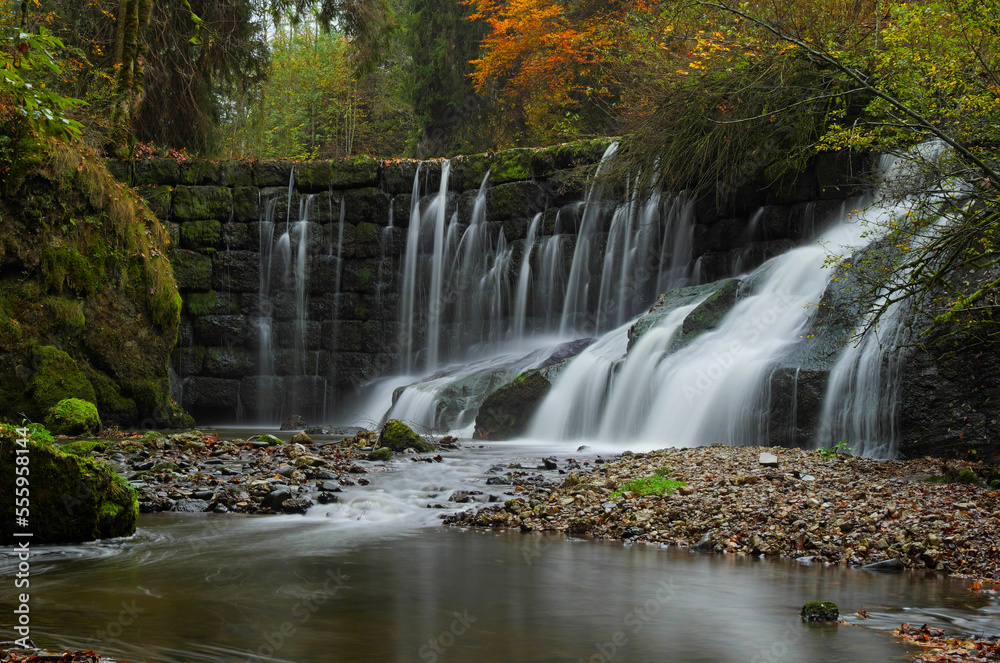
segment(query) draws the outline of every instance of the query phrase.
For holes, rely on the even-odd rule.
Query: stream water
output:
[[[489,467],[510,461],[531,465],[555,450],[564,459],[566,448],[503,444],[451,453],[444,463],[392,462],[389,472],[370,472],[371,485],[346,488],[340,503],[313,507],[307,515],[250,517],[166,514],[141,516],[138,533],[130,539],[35,550],[31,581],[32,634],[37,644],[52,648],[93,648],[120,659],[151,662],[224,661],[465,661],[501,662],[700,661],[796,662],[903,661],[911,651],[886,633],[903,622],[943,626],[953,633],[994,634],[1000,629],[1000,603],[968,592],[968,581],[909,575],[875,575],[860,571],[515,532],[463,531],[440,526],[441,505],[465,508],[446,499],[457,488],[501,495],[509,486],[486,485]],[[805,601],[833,600],[856,626],[807,627],[797,615]],[[0,598],[0,614],[9,615],[15,601],[7,583]],[[9,549],[0,552],[0,566],[6,575],[17,564]],[[862,623],[851,616],[862,608],[873,618]],[[574,457],[593,464],[596,454],[584,451]]]

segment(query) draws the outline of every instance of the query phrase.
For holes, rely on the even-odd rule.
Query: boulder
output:
[[[13,426],[0,423],[0,494],[15,496],[16,473],[18,449],[27,448],[30,461],[31,514],[28,527],[22,529],[33,533],[31,541],[37,544],[76,543],[98,539],[131,536],[135,531],[139,509],[137,496],[126,480],[103,463],[86,457],[63,453],[51,444],[51,438],[41,427],[35,427],[28,441],[22,446],[18,441],[21,437]],[[14,501],[5,499],[0,505],[0,516],[6,525],[0,530],[0,545],[14,544]]]
[[[488,396],[480,409],[476,419],[475,434],[479,439],[500,440],[507,440],[523,434],[536,410],[551,388],[551,383],[545,374],[544,368],[523,373],[510,383],[501,387]]]
[[[389,420],[383,427],[380,433],[378,443],[380,447],[387,448],[395,452],[402,452],[408,448],[412,448],[419,452],[434,452],[435,446],[416,433],[409,426],[398,420]]]
[[[284,431],[291,430],[302,430],[306,428],[307,424],[306,420],[301,415],[295,414],[287,418],[280,426],[280,430]]]
[[[52,433],[62,435],[80,435],[97,433],[101,427],[101,421],[96,406],[90,402],[75,398],[61,400],[50,409],[45,419],[45,425]]]

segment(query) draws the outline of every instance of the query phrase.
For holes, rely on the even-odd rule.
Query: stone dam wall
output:
[[[376,377],[399,372],[406,345],[421,345],[428,314],[419,312],[411,333],[403,333],[400,296],[413,198],[423,207],[439,192],[443,161],[388,160],[359,157],[335,161],[182,161],[160,158],[109,163],[117,178],[137,188],[160,219],[168,224],[173,242],[170,257],[184,303],[178,342],[170,360],[178,401],[201,421],[272,420],[294,412],[318,418],[328,413],[337,399]],[[501,278],[507,281],[505,306],[510,307],[532,217],[542,214],[538,238],[559,236],[565,263],[558,268],[568,272],[583,211],[587,180],[610,142],[594,140],[541,149],[517,149],[450,160],[446,215],[469,224],[483,177],[491,172],[485,192],[485,217],[490,237],[502,235],[512,258]],[[749,269],[807,239],[859,189],[866,163],[861,157],[842,153],[819,156],[783,193],[749,184],[720,205],[714,200],[697,201],[690,206],[688,255],[674,255],[670,259],[689,263],[694,282],[714,280]],[[608,231],[621,197],[607,192],[601,201],[596,251],[586,269],[599,275]],[[285,254],[272,247],[287,230],[291,238]],[[275,260],[285,260],[284,280],[274,276]],[[540,262],[537,238],[529,263]],[[650,297],[654,284],[645,284],[642,297]],[[305,238],[304,254],[299,253],[300,236]],[[307,284],[300,293],[291,282]],[[428,248],[418,249],[423,260]]]

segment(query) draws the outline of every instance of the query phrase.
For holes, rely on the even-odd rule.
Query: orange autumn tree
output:
[[[608,11],[620,12],[625,3],[602,3],[599,10],[558,0],[466,0],[476,11],[469,19],[484,21],[491,31],[481,43],[481,57],[471,62],[476,68],[471,75],[477,90],[494,98],[511,138],[518,143],[541,142],[585,132],[594,121],[586,116],[599,115],[599,106],[614,94],[614,84],[604,66],[615,48],[615,20]]]

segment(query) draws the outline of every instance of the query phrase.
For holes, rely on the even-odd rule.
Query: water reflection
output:
[[[204,517],[162,515],[142,518],[140,535],[129,541],[54,549],[38,559],[31,589],[36,641],[50,646],[93,647],[131,661],[509,661],[513,662],[698,661],[796,662],[905,660],[908,649],[881,633],[906,621],[988,633],[1000,630],[998,603],[967,592],[967,581],[878,575],[818,566],[694,554],[687,551],[510,533],[463,532],[444,528],[420,528],[394,534],[345,529],[320,519]],[[864,608],[872,617],[863,627],[806,628],[797,617],[802,603],[819,598],[836,601],[845,615]],[[14,597],[2,596],[5,615]]]

